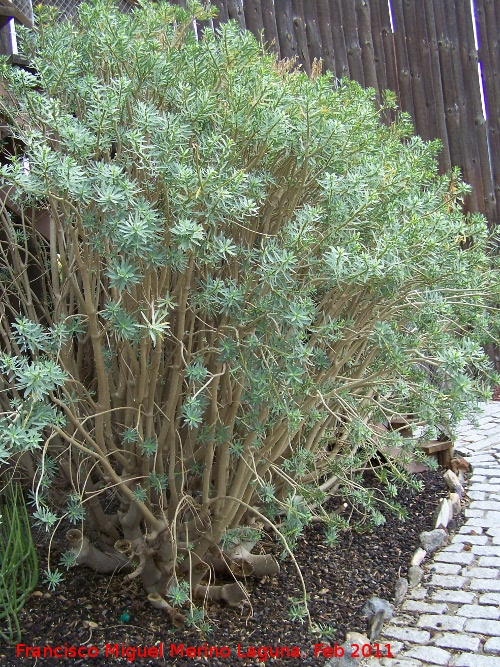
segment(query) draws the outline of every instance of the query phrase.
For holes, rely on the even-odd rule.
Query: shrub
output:
[[[88,564],[101,571],[128,570],[127,579],[140,576],[152,602],[180,621],[177,611],[194,593],[238,604],[243,595],[238,584],[213,585],[213,572],[232,571],[234,576],[273,573],[279,568],[274,557],[250,553],[264,526],[273,525],[288,552],[315,511],[324,517],[329,543],[334,543],[344,522],[320,509],[329,492],[342,487],[369,522],[384,520],[373,493],[362,489],[359,474],[383,450],[387,456],[385,505],[398,510],[395,481],[417,484],[402,468],[414,444],[394,433],[385,437],[402,451],[394,460],[372,426],[402,412],[431,429],[450,428],[487,396],[488,365],[480,346],[490,327],[486,307],[498,280],[487,256],[488,230],[482,217],[461,215],[461,201],[467,189],[455,174],[437,177],[435,156],[440,147],[412,136],[407,117],[388,127],[381,124],[370,93],[354,83],[316,74],[311,78],[266,54],[253,36],[230,23],[216,32],[206,28],[200,41],[190,28],[193,16],[207,19],[207,11],[194,2],[189,10],[144,2],[127,16],[102,1],[81,6],[77,23],[59,22],[40,14],[37,32],[24,34],[24,47],[37,74],[3,65],[3,112],[14,131],[13,156],[0,171],[11,212],[2,211],[2,370],[5,374],[0,456],[21,462],[32,478],[38,521],[49,529],[65,517],[73,525],[61,565]],[[50,217],[48,241],[39,231],[42,216]],[[101,538],[92,545],[83,531],[88,524]],[[54,585],[62,574],[53,568],[47,578]],[[39,273],[30,283],[27,271]]]

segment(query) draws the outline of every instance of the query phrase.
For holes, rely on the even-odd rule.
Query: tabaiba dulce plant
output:
[[[490,269],[488,228],[481,216],[462,216],[460,203],[467,190],[456,174],[438,177],[435,159],[439,146],[414,137],[405,115],[389,128],[381,124],[371,94],[355,83],[317,74],[310,78],[266,53],[252,35],[231,23],[198,36],[192,29],[193,18],[207,20],[212,10],[191,2],[187,11],[167,4],[142,2],[127,15],[101,1],[80,6],[77,22],[66,22],[40,13],[35,32],[23,32],[23,46],[36,74],[2,64],[2,112],[13,130],[12,155],[0,172],[9,210],[2,208],[0,364],[2,370],[0,456],[30,476],[36,519],[49,530],[69,521],[68,550],[46,575],[51,586],[75,563],[141,580],[152,604],[165,610],[175,623],[202,624],[202,611],[192,600],[209,598],[239,605],[246,596],[241,577],[273,575],[280,569],[275,556],[253,549],[265,527],[273,532],[288,555],[313,514],[324,518],[328,544],[340,539],[346,520],[321,508],[329,493],[338,490],[351,500],[353,519],[373,525],[383,521],[382,509],[399,512],[396,483],[418,485],[402,466],[416,445],[395,433],[383,435],[372,426],[404,412],[431,429],[452,427],[486,398],[489,367],[481,346],[494,329],[486,310],[498,291],[496,273]],[[387,487],[385,496],[363,488],[359,473],[372,465]],[[307,615],[305,593],[291,601],[295,619]],[[218,584],[218,574],[231,575],[230,583]]]

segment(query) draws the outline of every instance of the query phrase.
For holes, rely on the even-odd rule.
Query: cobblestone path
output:
[[[379,642],[381,653],[387,652],[383,645],[390,643],[393,658],[370,658],[362,661],[360,667],[500,667],[500,402],[493,402],[484,406],[484,413],[479,419],[479,428],[466,423],[460,428],[455,450],[464,453],[474,470],[466,491],[471,503],[465,511],[466,523],[447,545],[423,563],[428,572],[419,586],[411,589],[405,601],[391,621],[385,625]]]

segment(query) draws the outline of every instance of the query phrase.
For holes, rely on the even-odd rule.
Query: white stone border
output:
[[[465,494],[463,483],[463,474],[460,470],[458,477],[452,470],[447,470],[443,476],[449,491],[448,497],[441,500],[435,513],[434,530],[423,532],[419,535],[422,546],[417,548],[413,555],[408,572],[407,586],[405,586],[403,578],[397,581],[395,593],[395,605],[399,606],[404,601],[408,588],[415,588],[423,578],[424,572],[420,566],[426,557],[441,548],[448,539],[448,533],[447,528],[452,518],[459,515],[462,510],[461,502]]]

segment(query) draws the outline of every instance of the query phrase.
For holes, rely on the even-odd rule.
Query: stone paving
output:
[[[361,667],[500,667],[500,402],[493,402],[483,406],[484,413],[478,418],[479,427],[464,423],[460,428],[455,450],[464,454],[474,470],[466,490],[470,501],[465,512],[466,522],[446,546],[422,563],[427,572],[420,585],[410,590],[406,599],[390,622],[386,624],[378,641],[381,655],[387,655],[386,644],[390,644],[392,658],[378,657],[361,660]]]

